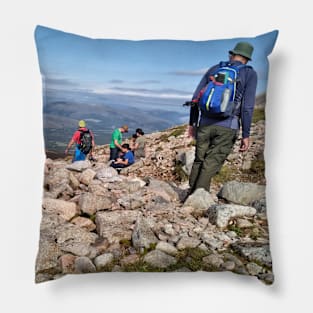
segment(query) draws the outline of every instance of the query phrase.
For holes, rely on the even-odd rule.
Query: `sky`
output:
[[[277,30],[254,38],[239,38],[219,40],[198,41],[186,40],[149,40],[137,41],[106,39],[92,39],[40,26],[36,26],[35,37],[41,74],[43,78],[44,88],[54,90],[85,91],[101,95],[125,96],[150,97],[156,98],[189,100],[206,70],[220,61],[228,60],[228,51],[234,48],[238,41],[249,41],[254,47],[252,61],[248,64],[253,66],[258,75],[257,95],[266,91],[268,70],[268,62],[267,57],[272,51],[277,35]]]

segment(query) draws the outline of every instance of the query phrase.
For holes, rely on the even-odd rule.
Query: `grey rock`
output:
[[[100,255],[95,258],[94,263],[98,271],[102,269],[113,262],[114,258],[113,254],[111,253],[107,253]]]
[[[79,202],[79,206],[82,212],[86,213],[90,215],[95,214],[97,211],[111,209],[112,205],[112,201],[110,197],[107,197],[96,195],[89,193],[83,193],[80,198]]]
[[[154,267],[161,268],[166,268],[171,265],[176,264],[177,262],[176,258],[169,255],[159,250],[153,250],[145,255],[144,260],[144,261]]]
[[[215,203],[210,193],[204,189],[202,188],[198,188],[193,194],[188,197],[184,204],[185,207],[189,207],[188,206],[192,207],[197,210],[203,211],[207,211],[209,207],[215,204]]]
[[[263,199],[257,200],[252,202],[251,206],[255,207],[258,213],[266,213],[266,200],[264,197]]]
[[[171,202],[179,199],[179,195],[178,193],[169,183],[155,179],[150,179],[148,187],[148,192],[149,192],[162,197],[169,202]]]
[[[91,169],[87,169],[83,171],[79,178],[80,182],[81,182],[87,186],[89,185],[96,175],[96,172]]]
[[[132,265],[138,262],[140,259],[139,255],[135,254],[131,255],[129,255],[123,258],[120,262],[122,267],[129,266],[127,265]]]
[[[195,238],[185,236],[181,238],[177,244],[177,249],[179,250],[183,250],[187,248],[194,248],[198,246],[201,242],[200,240]]]
[[[96,225],[88,218],[83,217],[79,216],[77,217],[76,217],[70,222],[88,231],[92,231],[96,229]]]
[[[143,167],[144,163],[142,160],[138,160],[140,161],[137,161],[133,164],[132,165],[122,169],[120,173],[123,175],[126,175],[130,173],[134,173],[135,172]]]
[[[187,151],[182,151],[177,155],[176,160],[181,162],[183,171],[189,176],[191,172],[192,167],[195,157],[195,149],[196,148],[192,147],[193,148]]]
[[[232,204],[223,204],[219,205],[211,206],[208,212],[209,218],[211,223],[215,224],[216,226],[220,228],[224,228],[228,226],[229,221],[233,218],[248,216],[254,216],[256,213],[256,209],[252,207],[247,206],[243,206]]]
[[[252,243],[235,243],[231,245],[231,247],[242,256],[249,260],[253,262],[254,261],[258,263],[259,264],[264,265],[268,267],[272,267],[272,262],[269,245],[256,244]]]
[[[68,189],[70,188],[69,183],[70,183],[69,172],[69,171],[63,168],[53,168],[49,173],[48,175],[45,175],[44,183],[44,187],[48,190],[49,190],[49,198],[53,198],[55,199],[64,192]]]
[[[260,274],[259,273],[258,278],[261,280],[266,284],[270,285],[273,284],[274,280],[274,275],[271,273],[262,273],[264,274]]]
[[[109,181],[113,178],[119,177],[118,176],[118,172],[112,167],[106,167],[108,168],[103,168],[97,171],[96,174],[96,178],[102,180]],[[114,179],[113,180],[114,182]]]
[[[36,259],[36,267],[35,265],[36,279],[35,277],[37,283],[44,281],[40,275],[45,273],[49,274],[47,279],[53,279],[53,275],[55,275],[62,272],[58,259],[62,254],[61,250],[56,243],[48,241],[42,235],[39,241],[39,247]]]
[[[61,216],[63,218],[68,221],[69,220],[73,218],[78,212],[77,207],[75,203],[57,199],[54,199],[44,198],[42,202],[43,211],[47,212],[48,213],[54,213]]]
[[[227,201],[243,205],[249,205],[255,201],[265,198],[265,186],[252,183],[245,183],[234,181],[230,181],[225,184],[222,188],[218,194],[218,196],[222,198],[227,200]]]
[[[214,250],[219,249],[221,249],[223,246],[223,241],[217,240],[219,239],[214,238],[214,235],[209,233],[203,232],[202,234],[201,232],[201,237],[202,241],[208,245],[210,249]]]
[[[254,226],[251,222],[245,219],[241,219],[239,218],[235,221],[237,221],[237,227],[242,228],[250,228]]]
[[[62,251],[69,252],[78,256],[87,256],[90,252],[90,245],[95,242],[98,236],[94,233],[92,233],[70,223],[61,225],[56,228],[56,241],[58,245]]]
[[[66,169],[78,172],[81,172],[89,168],[91,168],[91,163],[87,160],[83,160],[85,161],[78,161],[74,162],[66,167]]]
[[[62,269],[62,273],[64,274],[73,273],[75,272],[75,261],[77,257],[71,254],[64,254],[59,258],[59,262]]]
[[[225,270],[229,271],[233,271],[234,270],[236,266],[235,262],[231,261],[228,261],[224,262],[222,266]]]
[[[115,211],[98,211],[96,215],[96,220],[97,232],[102,238],[107,238],[110,243],[119,243],[123,239],[127,240],[131,240],[133,231],[133,225],[137,219],[138,213],[137,211],[127,210],[119,210]]]
[[[212,267],[217,269],[221,267],[224,262],[222,256],[215,254],[210,254],[202,259],[202,260],[204,267]]]
[[[138,249],[141,248],[149,248],[151,244],[157,243],[158,241],[157,237],[155,235],[151,229],[150,226],[146,220],[146,219],[140,216],[137,220],[135,226],[134,230],[132,234],[132,242],[134,247]]]
[[[69,172],[69,181],[70,185],[73,189],[77,189],[79,187],[80,183],[78,179],[73,173],[74,172]]]
[[[156,247],[156,249],[157,249],[163,252],[172,256],[176,256],[178,252],[178,251],[173,245],[163,241],[159,241]]]
[[[255,276],[256,276],[261,273],[262,273],[263,269],[262,267],[253,262],[251,262],[246,265],[246,269],[247,268],[249,274]]]
[[[77,257],[75,260],[75,273],[79,274],[82,273],[91,273],[96,272],[96,267],[88,257]]]

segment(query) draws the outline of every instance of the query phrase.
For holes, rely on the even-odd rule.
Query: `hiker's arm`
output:
[[[247,79],[247,83],[245,87],[245,91],[244,96],[242,100],[241,117],[242,129],[242,139],[240,151],[247,151],[249,147],[250,128],[251,126],[254,109],[257,81],[257,75],[255,71],[251,71],[248,76]]]
[[[71,139],[67,146],[66,151],[65,149],[65,154],[69,153],[68,152],[68,151],[74,143],[74,141],[75,140]]]
[[[122,147],[121,146],[115,138],[114,142],[115,146],[119,148],[121,151],[122,149]]]
[[[123,159],[125,160],[121,159],[118,159],[116,163],[119,164],[128,165],[128,159]]]
[[[94,137],[93,133],[91,131],[92,141],[92,147],[90,152],[90,156],[92,156],[95,148],[95,144]]]

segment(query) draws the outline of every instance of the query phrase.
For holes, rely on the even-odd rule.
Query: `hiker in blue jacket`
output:
[[[115,168],[123,168],[127,167],[131,165],[135,162],[135,158],[134,155],[130,149],[130,148],[129,144],[126,144],[126,143],[121,146],[123,154],[118,158],[111,163],[111,166]]]
[[[240,151],[247,151],[249,147],[249,142],[250,130],[254,108],[257,82],[257,75],[254,69],[250,66],[246,66],[252,55],[253,50],[253,46],[246,42],[238,42],[234,49],[229,51],[229,61],[225,62],[229,67],[240,68],[236,81],[236,87],[232,94],[234,96],[232,113],[227,117],[214,116],[214,114],[207,114],[196,105],[191,106],[188,130],[189,136],[196,138],[196,145],[195,158],[189,179],[190,190],[189,195],[200,187],[210,191],[211,178],[219,172],[225,160],[231,151],[234,144],[237,138],[240,127],[242,127],[242,135]],[[217,64],[209,69],[203,77],[196,89],[193,96],[193,100],[196,104],[199,100],[199,95],[214,78],[221,65]]]

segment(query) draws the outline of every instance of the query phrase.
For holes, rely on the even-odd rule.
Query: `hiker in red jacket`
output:
[[[86,127],[86,123],[84,120],[80,120],[78,124],[78,128],[74,133],[70,141],[67,146],[66,151],[65,149],[65,154],[68,154],[68,151],[75,142],[76,145],[75,150],[72,162],[83,160],[85,160],[88,153],[90,154],[89,158],[91,159],[89,160],[94,160],[93,155],[92,157],[93,150],[95,146],[94,137],[93,133],[87,128]]]

